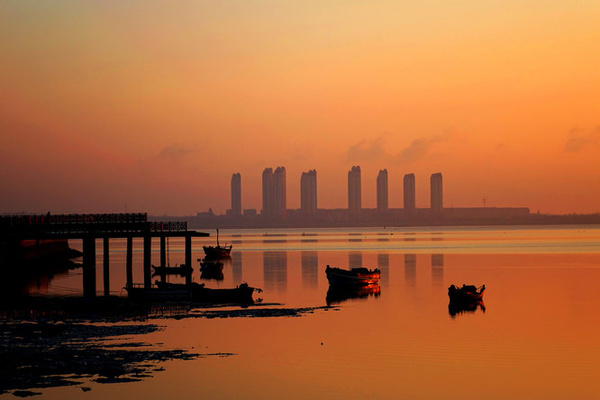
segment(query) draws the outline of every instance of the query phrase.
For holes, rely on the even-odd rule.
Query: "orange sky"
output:
[[[152,214],[189,215],[212,207],[218,214],[230,207],[230,175],[241,172],[243,208],[261,208],[261,171],[266,167],[286,166],[288,207],[298,209],[300,173],[316,168],[318,175],[319,208],[347,207],[347,172],[354,164],[362,167],[363,207],[375,207],[375,178],[380,168],[389,169],[390,207],[402,207],[402,176],[414,172],[417,180],[417,206],[429,207],[429,174],[442,171],[444,178],[444,204],[448,207],[489,206],[528,206],[533,212],[566,213],[600,213],[600,4],[596,1],[432,1],[410,2],[386,1],[296,1],[218,1],[155,2],[3,1],[0,8],[0,154],[2,158],[0,212],[105,212],[146,211]]]

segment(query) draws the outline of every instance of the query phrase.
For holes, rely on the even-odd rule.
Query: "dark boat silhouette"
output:
[[[330,285],[352,285],[361,286],[374,284],[379,282],[380,277],[380,270],[376,269],[370,270],[364,267],[354,268],[348,270],[335,267],[331,267],[327,264],[326,269],[326,275]]]
[[[230,257],[231,252],[232,248],[232,245],[226,246],[221,246],[219,243],[219,231],[217,228],[217,246],[203,246],[203,248],[206,258],[213,259],[221,259]]]
[[[469,303],[479,301],[483,299],[483,295],[486,289],[485,285],[480,286],[479,288],[474,285],[467,285],[463,284],[461,288],[454,285],[451,285],[448,289],[448,295],[451,302],[458,303]]]

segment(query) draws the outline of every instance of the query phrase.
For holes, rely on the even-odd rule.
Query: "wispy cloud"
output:
[[[352,146],[347,151],[347,157],[348,161],[356,162],[385,161],[400,165],[412,163],[427,156],[433,152],[439,144],[449,142],[455,138],[455,134],[451,132],[446,133],[429,137],[424,136],[415,139],[397,153],[392,153],[387,151],[384,136],[381,136],[369,141],[363,140]]]
[[[590,131],[583,131],[577,128],[571,129],[568,133],[568,137],[564,147],[565,151],[570,152],[577,152],[581,151],[586,148],[591,147],[600,147],[600,126],[598,126]]]
[[[383,136],[381,136],[369,141],[363,140],[352,146],[347,151],[347,160],[352,162],[371,161],[384,159],[389,157],[385,149],[385,145]]]
[[[164,147],[159,154],[159,159],[171,160],[172,161],[177,161],[181,159],[187,155],[195,152],[195,149],[190,146],[186,146],[178,143],[175,143]]]

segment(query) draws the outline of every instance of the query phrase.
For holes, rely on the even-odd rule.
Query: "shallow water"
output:
[[[457,399],[472,398],[583,399],[600,397],[600,273],[600,227],[594,226],[553,227],[332,229],[220,231],[220,242],[234,244],[232,259],[225,264],[223,281],[203,281],[211,287],[231,287],[243,281],[263,289],[262,303],[243,309],[233,306],[216,310],[247,310],[242,313],[218,313],[207,319],[204,310],[195,310],[185,318],[145,318],[139,323],[160,325],[164,328],[135,337],[159,349],[180,349],[205,355],[191,360],[176,359],[157,363],[157,372],[136,382],[104,384],[91,377],[84,382],[86,398],[274,398],[374,398]],[[343,267],[362,266],[381,268],[382,274],[379,290],[353,298],[328,298],[328,285],[324,271],[326,265]],[[451,313],[448,307],[447,286],[460,283],[486,284],[484,306],[472,311]],[[81,270],[76,270],[33,285],[34,293],[66,294],[81,293]],[[113,240],[110,245],[111,269],[111,289],[115,295],[125,295],[125,241]],[[81,385],[33,390],[50,399],[81,398]],[[184,262],[183,242],[169,241],[169,263],[176,264]],[[294,317],[255,312],[274,308],[287,309],[308,308]],[[134,280],[141,283],[141,243],[135,243]],[[214,238],[194,240],[194,260],[202,256],[201,244],[213,244]],[[97,287],[102,288],[102,244],[98,242]],[[158,242],[153,245],[153,263],[159,264]],[[195,263],[194,281],[201,279]]]

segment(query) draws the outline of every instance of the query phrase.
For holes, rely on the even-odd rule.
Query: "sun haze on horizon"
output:
[[[449,3],[439,0],[407,4],[395,1],[295,2],[242,1],[169,3],[153,1],[109,2],[57,1],[51,2],[6,1],[0,5],[0,32],[3,61],[0,65],[0,147],[4,174],[0,174],[0,212],[105,212],[146,211],[152,214],[188,215],[211,208],[220,214],[230,207],[230,180],[233,173],[242,173],[242,208],[261,208],[261,172],[266,167],[286,166],[288,208],[299,208],[301,172],[317,169],[319,208],[347,207],[347,172],[354,164],[362,167],[363,207],[374,207],[377,171],[389,170],[390,207],[402,207],[402,177],[408,173],[416,174],[417,207],[429,205],[429,175],[440,171],[444,176],[444,205],[457,207],[498,206],[527,207],[545,213],[600,213],[600,63],[598,18],[600,5],[597,1],[502,1]]]

